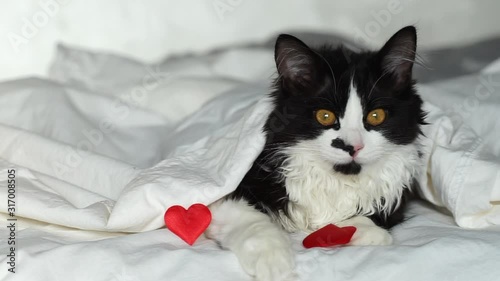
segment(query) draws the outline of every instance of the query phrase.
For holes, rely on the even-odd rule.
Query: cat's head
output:
[[[392,36],[379,51],[356,53],[341,47],[336,48],[328,47],[312,49],[295,37],[288,35],[279,35],[275,48],[275,59],[279,77],[276,81],[276,90],[273,95],[276,106],[265,127],[268,134],[268,149],[291,148],[315,159],[320,159],[338,173],[353,175],[359,174],[366,167],[380,164],[385,156],[414,143],[421,132],[420,125],[424,124],[424,114],[422,110],[422,101],[415,91],[412,70],[416,54],[416,29],[410,26],[402,29]]]

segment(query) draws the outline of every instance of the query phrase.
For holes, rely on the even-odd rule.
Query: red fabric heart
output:
[[[349,243],[357,228],[353,226],[348,226],[340,228],[332,224],[330,224],[312,233],[306,237],[303,241],[303,245],[305,248],[322,247],[329,247],[337,245],[343,245]]]
[[[212,220],[212,216],[209,208],[202,204],[192,204],[187,210],[181,206],[177,205],[168,208],[164,216],[165,223],[167,228],[191,246],[197,239],[207,228]]]

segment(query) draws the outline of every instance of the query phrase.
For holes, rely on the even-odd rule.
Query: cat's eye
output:
[[[331,111],[323,109],[319,109],[321,110],[316,111],[316,118],[319,123],[324,126],[329,126],[333,125],[336,121],[336,117],[334,113]]]
[[[371,125],[373,126],[377,126],[384,122],[386,118],[386,112],[382,109],[376,109],[369,112],[366,118],[366,122]]]

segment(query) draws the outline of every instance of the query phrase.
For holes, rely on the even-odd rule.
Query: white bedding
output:
[[[20,1],[3,1],[0,11],[0,31],[4,40],[0,40],[0,52],[2,64],[0,71],[0,81],[31,75],[47,76],[47,69],[55,55],[55,46],[60,42],[84,48],[117,53],[147,61],[155,61],[166,56],[194,52],[204,52],[223,47],[264,41],[284,30],[311,30],[343,35],[355,40],[360,45],[379,46],[403,25],[417,24],[419,31],[419,41],[424,48],[444,46],[461,45],[500,35],[500,28],[497,24],[497,12],[500,8],[500,4],[497,0],[465,1],[443,0],[439,1],[387,0],[330,1],[326,0],[295,0],[293,6],[286,0],[267,1],[263,0],[246,1],[242,0],[193,0],[189,1],[169,0],[62,0],[24,0]],[[437,11],[429,14],[429,10]]]
[[[0,163],[1,175],[14,166],[17,175],[18,257],[16,274],[7,273],[6,257],[8,231],[0,229],[0,249],[3,259],[0,266],[0,277],[18,280],[247,280],[233,254],[218,249],[214,242],[202,239],[191,248],[163,228],[163,212],[173,204],[189,205],[196,202],[208,204],[234,189],[261,149],[264,139],[259,130],[270,108],[264,97],[273,69],[272,52],[264,49],[237,49],[203,57],[171,60],[157,66],[149,66],[115,57],[62,49],[51,70],[52,80],[24,79],[0,84],[0,104],[5,105],[0,112]],[[429,176],[421,179],[421,192],[428,201],[446,208],[454,217],[440,213],[424,203],[412,203],[411,211],[414,216],[394,230],[396,244],[389,247],[351,247],[323,250],[303,250],[300,245],[300,235],[295,236],[301,280],[389,280],[397,278],[403,280],[471,280],[493,280],[500,272],[496,264],[500,256],[500,145],[496,140],[499,136],[500,72],[490,72],[422,86],[420,92],[428,102],[429,120],[434,124],[426,128],[429,157]],[[6,221],[7,200],[1,199],[0,204],[1,220]],[[480,230],[467,230],[454,224],[469,228],[484,228]],[[6,176],[1,176],[2,187],[6,184]],[[143,232],[125,236],[123,232]],[[6,189],[2,188],[2,198],[6,198]]]

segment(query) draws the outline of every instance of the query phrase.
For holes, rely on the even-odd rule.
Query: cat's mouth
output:
[[[340,173],[347,175],[356,175],[360,173],[362,166],[354,161],[352,161],[352,162],[344,164],[335,164],[333,167],[334,170]]]

